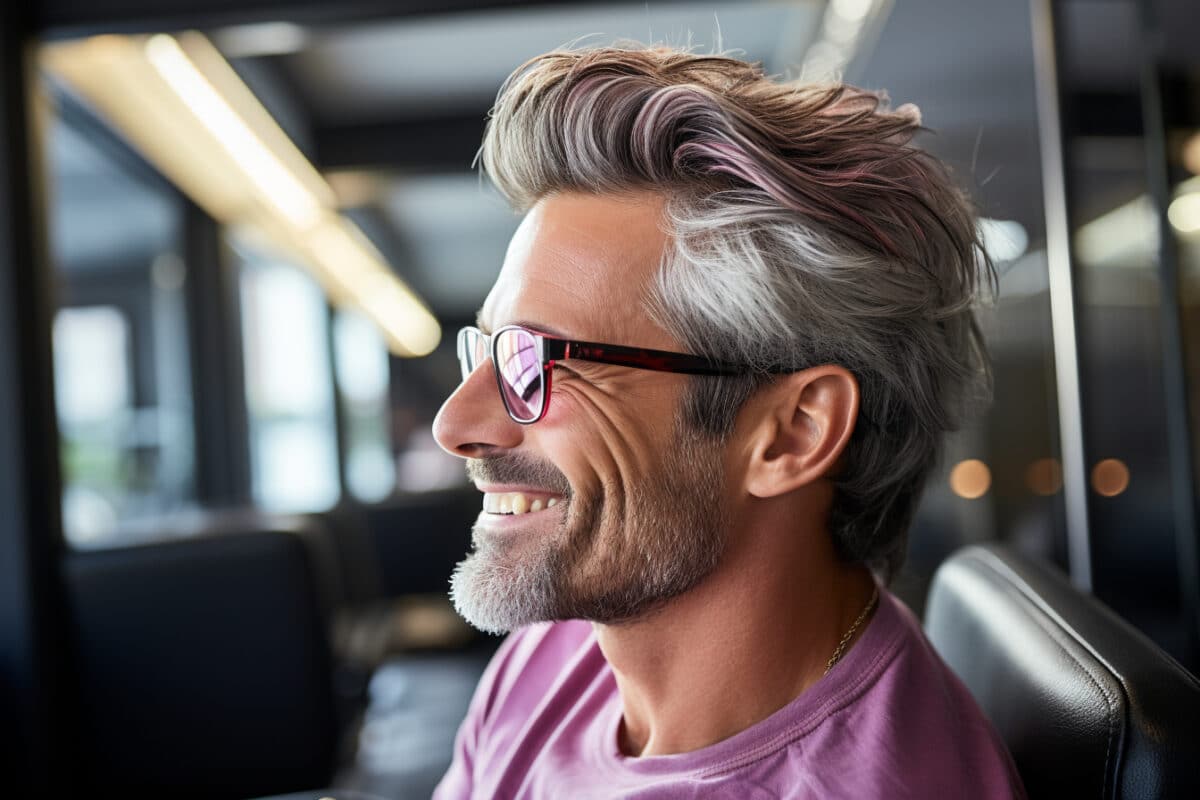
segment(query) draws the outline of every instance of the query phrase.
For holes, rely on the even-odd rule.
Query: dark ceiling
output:
[[[350,2],[339,4],[274,0],[159,2],[149,0],[50,0],[38,6],[36,22],[58,36],[81,32],[205,28],[296,142],[339,188],[355,187],[354,215],[399,271],[444,318],[471,315],[496,272],[516,220],[470,169],[486,111],[498,86],[511,69],[531,56],[586,35],[591,43],[626,37],[711,48],[716,41],[782,75],[801,62],[820,28],[826,0],[756,0],[752,2],[639,2],[608,4],[577,2]],[[1044,226],[1029,3],[988,0],[896,0],[887,2],[847,68],[847,80],[889,92],[894,103],[917,103],[931,132],[922,143],[949,163],[986,216],[1019,221],[1037,248]],[[1112,100],[1129,71],[1131,21],[1120,16],[1121,3],[1077,0],[1062,4],[1067,28],[1078,38],[1069,51],[1106,53],[1079,65],[1081,107],[1111,122],[1115,141],[1132,112]],[[1155,5],[1165,33],[1154,42],[1174,69],[1195,69],[1199,3],[1171,0]],[[86,159],[60,152],[61,160],[78,181],[88,179]],[[79,250],[94,249],[82,215],[72,234]],[[1096,197],[1095,214],[1122,198]],[[66,205],[88,192],[61,191]],[[59,137],[55,148],[71,148],[70,137]],[[251,22],[287,23],[254,28]]]
[[[296,138],[307,143],[313,160],[324,169],[366,171],[376,176],[377,194],[365,216],[375,238],[404,275],[442,313],[458,316],[472,313],[495,274],[515,221],[495,198],[481,192],[469,169],[494,92],[510,70],[530,56],[586,35],[594,42],[629,37],[711,47],[718,32],[724,47],[742,50],[746,59],[762,61],[769,73],[784,74],[800,63],[819,30],[825,2],[713,2],[542,5],[340,25],[304,26],[303,42],[288,53],[253,56],[228,50],[265,98],[274,98],[276,116],[298,119]],[[847,70],[847,80],[888,91],[895,103],[917,103],[933,133],[923,143],[949,163],[986,215],[1017,220],[1037,239],[1043,226],[1029,13],[1025,4],[962,0],[907,0],[889,5]],[[213,34],[219,46],[226,39],[218,29]]]

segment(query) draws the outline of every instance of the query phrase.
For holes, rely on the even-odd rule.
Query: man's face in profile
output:
[[[486,630],[506,631],[534,621],[571,617],[614,623],[638,617],[699,583],[716,568],[723,550],[731,511],[724,478],[723,447],[681,421],[680,405],[689,377],[574,360],[556,364],[548,414],[533,425],[520,425],[506,415],[489,359],[477,368],[443,406],[433,428],[441,445],[468,460],[469,473],[486,498],[473,532],[474,549],[452,577],[452,597],[465,619]],[[548,334],[577,339],[677,351],[689,350],[650,320],[644,305],[668,241],[661,228],[662,199],[652,194],[622,197],[565,194],[546,197],[529,212],[510,244],[502,271],[480,314],[485,333],[514,322]]]

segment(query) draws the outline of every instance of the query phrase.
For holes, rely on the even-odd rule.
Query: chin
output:
[[[554,595],[553,577],[544,558],[515,559],[516,563],[505,563],[493,547],[485,546],[467,556],[456,568],[451,578],[450,596],[457,611],[469,624],[482,631],[497,635],[509,633],[523,626],[549,619]]]

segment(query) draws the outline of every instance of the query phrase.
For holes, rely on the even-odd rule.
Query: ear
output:
[[[752,495],[763,498],[781,495],[817,481],[833,473],[853,432],[857,418],[860,398],[857,380],[846,368],[833,365],[825,365],[785,376],[769,387],[760,398],[762,405],[757,404],[757,421],[749,432],[750,458],[746,474],[746,489]]]

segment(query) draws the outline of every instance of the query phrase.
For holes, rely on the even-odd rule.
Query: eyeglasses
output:
[[[458,333],[457,348],[464,382],[490,355],[503,403],[510,417],[520,424],[531,424],[543,418],[548,410],[553,367],[558,360],[575,359],[656,371],[701,375],[738,375],[747,371],[744,367],[716,361],[695,355],[617,345],[567,340],[539,333],[518,325],[507,325],[488,335],[473,327],[465,327]]]

